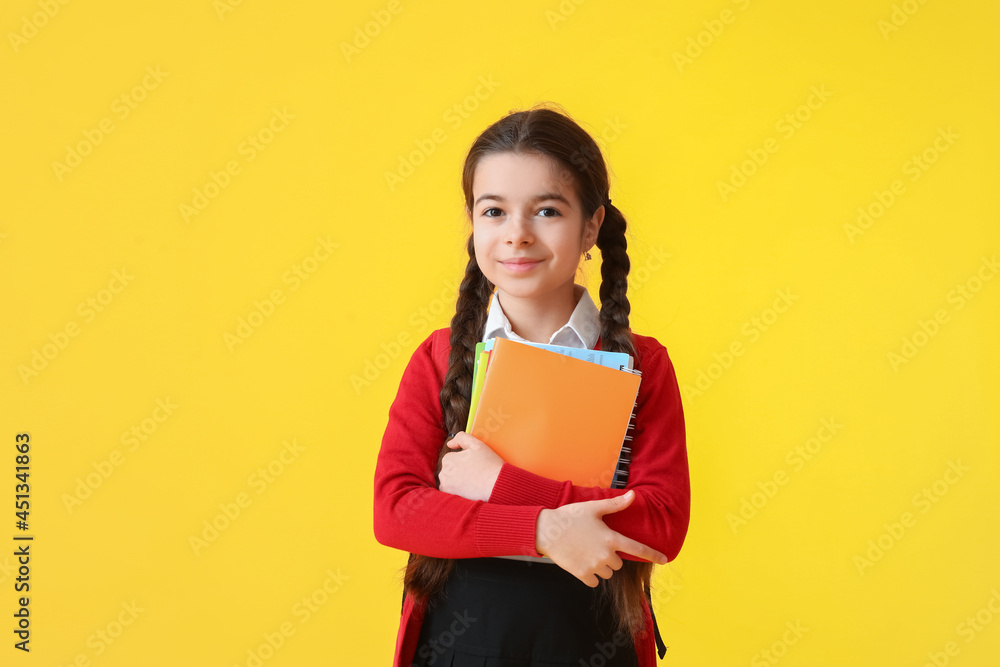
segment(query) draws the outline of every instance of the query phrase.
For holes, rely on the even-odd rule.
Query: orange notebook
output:
[[[584,486],[610,488],[623,446],[627,444],[641,376],[638,371],[618,370],[499,337],[492,352],[471,433],[491,447],[505,461],[539,475]]]

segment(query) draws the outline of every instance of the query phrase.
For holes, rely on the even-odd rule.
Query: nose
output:
[[[515,212],[510,215],[505,230],[505,242],[509,245],[517,245],[530,244],[533,239],[533,234],[530,221],[521,212]]]

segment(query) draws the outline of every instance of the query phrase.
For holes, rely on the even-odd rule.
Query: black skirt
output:
[[[601,602],[596,589],[588,586],[555,564],[495,558],[458,559],[444,588],[429,600],[419,637],[412,667],[562,667],[571,666],[635,667],[638,663],[632,637],[615,629],[613,614],[607,604]]]

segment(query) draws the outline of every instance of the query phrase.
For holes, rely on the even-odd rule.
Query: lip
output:
[[[530,270],[542,261],[524,258],[517,258],[501,262],[509,271],[516,272],[525,272]]]

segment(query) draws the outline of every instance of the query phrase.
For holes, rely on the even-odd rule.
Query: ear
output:
[[[590,219],[585,222],[584,226],[583,243],[585,251],[589,251],[596,243],[599,232],[604,220],[606,208],[601,204]]]

